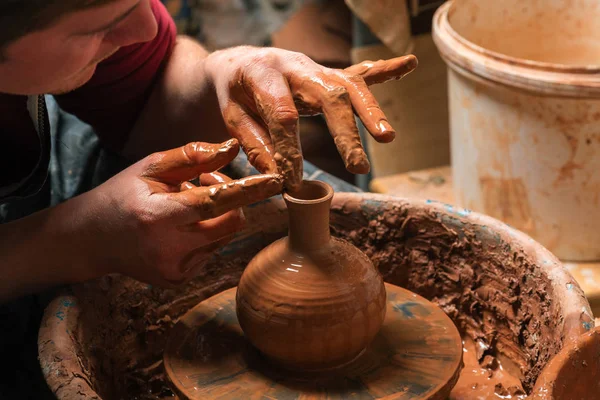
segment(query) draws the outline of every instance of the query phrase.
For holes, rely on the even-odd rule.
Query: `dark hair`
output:
[[[46,28],[57,22],[59,18],[68,13],[109,3],[117,0],[0,0],[0,58],[6,46],[15,40],[29,33]]]

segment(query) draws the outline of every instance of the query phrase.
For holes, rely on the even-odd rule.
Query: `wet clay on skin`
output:
[[[370,165],[361,142],[355,119],[355,112],[376,141],[389,142],[394,139],[395,133],[367,85],[385,82],[394,79],[400,79],[416,68],[417,60],[413,55],[387,60],[382,60],[375,62],[367,61],[343,70],[330,70],[315,66],[300,65],[296,70],[280,72],[269,68],[248,68],[233,81],[231,91],[233,98],[224,110],[224,118],[231,133],[239,139],[252,164],[260,171],[266,173],[274,172],[274,166],[284,175],[286,189],[298,190],[301,184],[303,168],[298,123],[299,116],[310,116],[324,114],[331,135],[348,171],[357,174],[369,173]]]
[[[195,142],[182,147],[155,154],[149,158],[149,162],[139,176],[146,181],[152,194],[168,194],[172,199],[194,210],[195,217],[199,220],[204,220],[214,218],[227,212],[258,201],[263,200],[280,193],[283,187],[283,177],[279,174],[258,175],[236,180],[231,180],[224,177],[217,178],[217,174],[208,180],[210,174],[231,162],[239,152],[238,140],[232,139],[220,144],[214,144]],[[212,183],[208,186],[196,187],[187,181],[206,175],[203,183]]]
[[[169,184],[180,184],[182,180],[182,176],[189,176],[188,180],[197,177],[202,173],[209,173],[217,170],[230,162],[239,152],[239,142],[233,138],[223,143],[218,144],[199,142],[193,142],[181,147],[155,154],[150,157],[150,162],[141,174],[142,177],[158,181]]]
[[[228,211],[269,198],[280,193],[282,186],[282,179],[281,175],[274,175],[266,175],[252,176],[233,181],[216,184],[206,187],[202,187],[181,192],[177,196],[177,200],[194,208],[201,219],[208,219],[216,217]]]
[[[410,55],[389,60],[369,61],[364,61],[362,62],[347,68],[346,71],[355,74],[360,75],[365,81],[369,85],[384,83],[391,80],[399,80],[412,71],[417,67],[418,63],[417,59],[411,55]]]

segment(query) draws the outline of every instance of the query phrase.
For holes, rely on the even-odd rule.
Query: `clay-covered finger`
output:
[[[364,61],[349,67],[345,69],[346,72],[354,75],[358,75],[362,77],[368,85],[372,85],[386,82],[392,80],[399,80],[414,70],[418,64],[417,58],[413,55],[408,55],[387,60],[369,61]]]
[[[234,159],[239,151],[239,143],[236,139],[232,139],[220,144],[212,144],[200,142],[194,142],[178,148],[154,154],[147,158],[148,163],[141,175],[142,177],[170,184],[177,185],[194,178],[203,173],[215,171],[226,165]]]
[[[196,187],[195,185],[188,181],[186,181],[181,183],[180,188],[181,191],[186,190],[192,189]]]
[[[200,183],[204,186],[208,186],[221,183],[230,182],[232,181],[232,179],[224,174],[219,172],[212,172],[210,173],[203,174],[199,177],[200,179]]]
[[[394,140],[396,134],[374,96],[364,81],[360,76],[353,75],[344,77],[349,95],[353,106],[356,113],[363,123],[365,127],[377,142],[388,143]]]
[[[215,172],[211,173],[203,174],[200,177],[200,181],[201,185],[206,186],[229,182],[233,182],[231,178],[219,172]],[[236,213],[238,218],[245,224],[245,216],[241,208],[230,212]]]
[[[268,174],[277,172],[277,165],[274,158],[274,152],[272,143],[269,135],[266,129],[246,111],[242,105],[234,102],[230,102],[223,113],[226,125],[230,134],[238,140],[244,151],[248,156],[248,160],[259,172]]]
[[[164,194],[180,204],[182,208],[174,209],[170,216],[175,223],[182,224],[211,219],[231,211],[268,198],[281,193],[283,189],[283,178],[277,174],[258,175],[205,187],[201,187],[181,192]]]
[[[245,75],[243,84],[246,88],[246,92],[252,94],[257,112],[267,127],[275,150],[275,160],[285,180],[285,186],[292,190],[300,187],[303,175],[303,161],[299,133],[299,115],[287,81],[281,73],[274,69],[268,68],[264,69],[254,69]]]
[[[365,174],[369,172],[370,166],[367,156],[362,145],[354,116],[353,109],[348,91],[342,85],[323,94],[322,109],[329,129],[338,150],[345,164],[347,170],[356,174]]]

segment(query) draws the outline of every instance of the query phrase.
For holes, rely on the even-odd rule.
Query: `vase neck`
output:
[[[326,246],[330,240],[330,210],[333,191],[330,186],[324,183],[315,181],[304,181],[301,191],[292,195],[284,195],[289,214],[289,237],[290,247],[294,250],[301,251],[314,250]]]

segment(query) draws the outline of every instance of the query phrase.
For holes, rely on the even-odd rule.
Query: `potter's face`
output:
[[[26,35],[9,44],[4,50],[3,55],[5,59],[0,65],[0,92],[25,95],[42,94],[56,94],[68,92],[84,84],[92,77],[99,62],[113,54],[121,47],[153,39],[157,32],[157,24],[151,9],[150,0],[116,0],[104,5],[67,14],[50,27]]]

